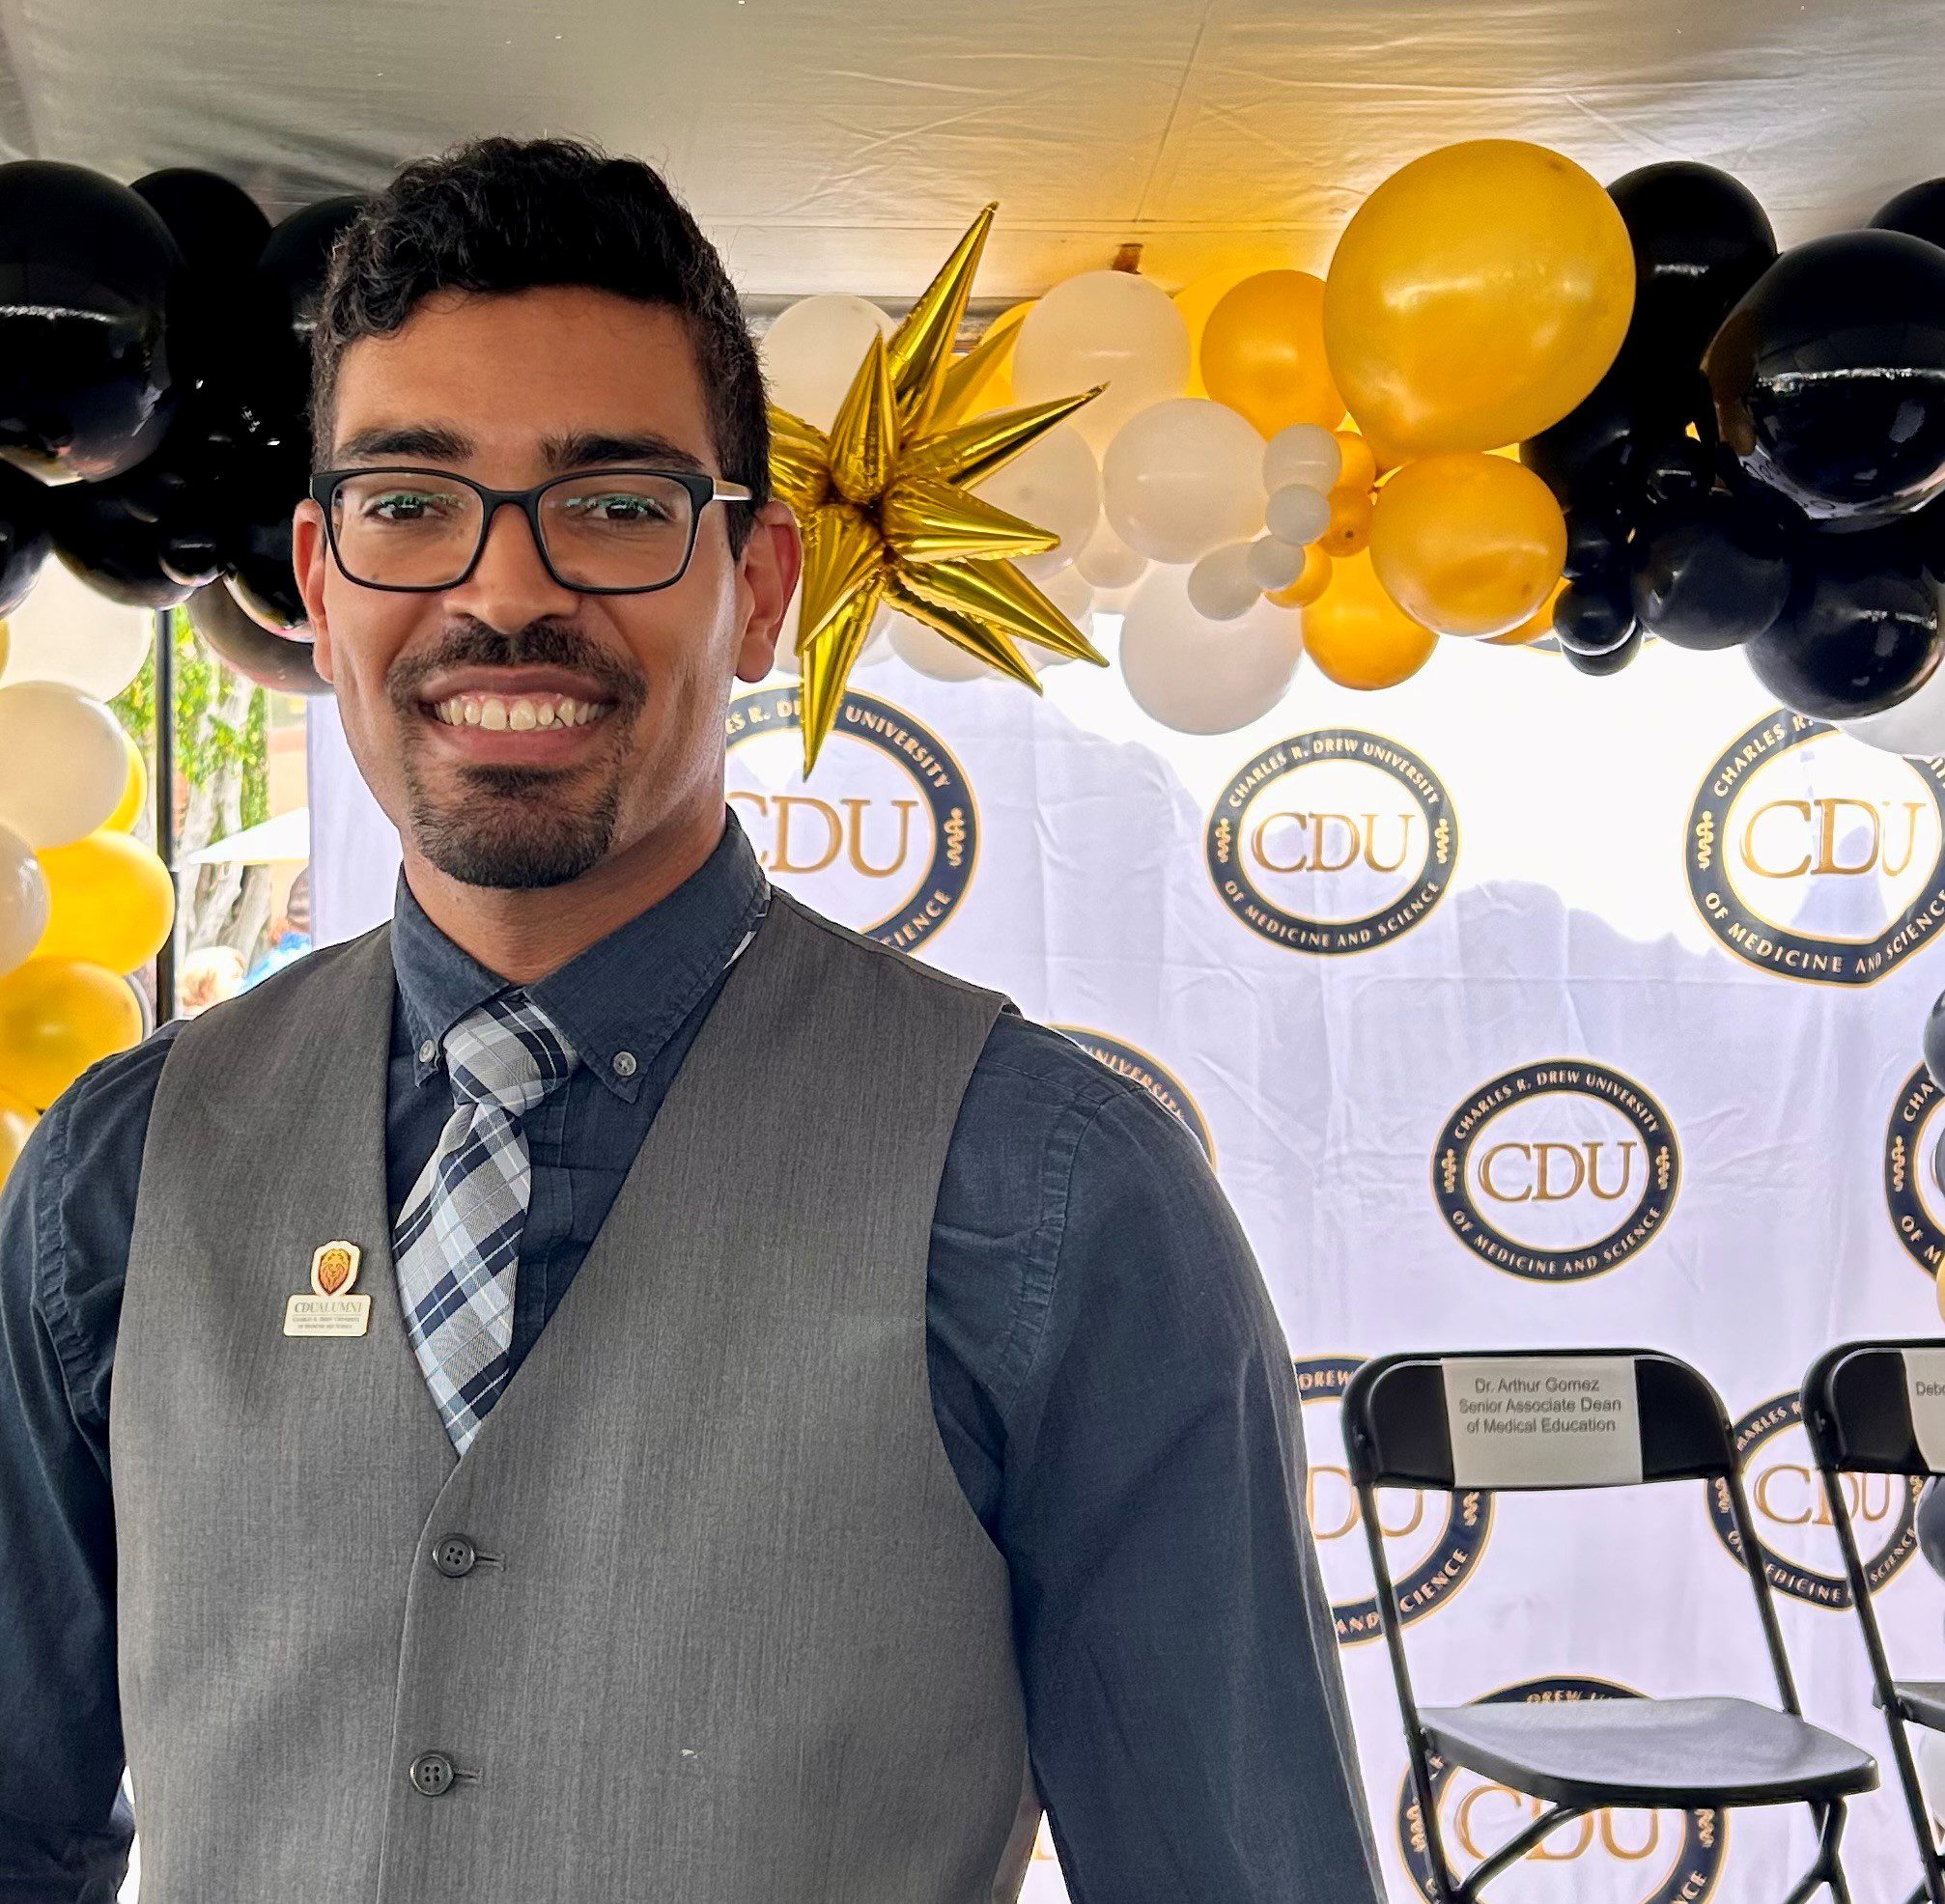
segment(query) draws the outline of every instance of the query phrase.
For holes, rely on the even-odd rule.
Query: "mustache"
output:
[[[555,620],[541,620],[513,630],[496,630],[477,621],[463,621],[450,626],[432,648],[397,659],[386,673],[386,692],[395,709],[406,713],[415,708],[419,686],[436,673],[459,666],[553,665],[579,673],[598,685],[615,704],[618,715],[634,715],[647,699],[647,685],[643,677],[572,626]]]

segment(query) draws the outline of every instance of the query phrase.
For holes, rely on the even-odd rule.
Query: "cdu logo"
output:
[[[1935,1279],[1945,1257],[1945,1184],[1941,1184],[1939,1146],[1945,1128],[1935,1115],[1942,1101],[1937,1087],[1922,1064],[1905,1078],[1899,1092],[1886,1134],[1883,1160],[1883,1187],[1888,1211],[1901,1245],[1917,1265]]]
[[[819,763],[814,791],[803,783],[798,684],[735,696],[726,714],[727,796],[769,875],[811,906],[883,943],[908,951],[944,926],[966,893],[977,857],[977,810],[963,770],[940,739],[894,704],[855,690],[847,694]]]
[[[1679,1149],[1667,1113],[1644,1087],[1608,1067],[1584,1059],[1555,1059],[1524,1065],[1494,1078],[1463,1103],[1445,1123],[1432,1156],[1432,1189],[1452,1234],[1498,1271],[1537,1282],[1577,1282],[1610,1272],[1648,1245],[1665,1223],[1679,1186]]]
[[[1716,1890],[1726,1852],[1726,1815],[1709,1809],[1681,1812],[1628,1809],[1596,1811],[1561,1824],[1491,1888],[1513,1904],[1583,1904],[1590,1898],[1628,1900],[1628,1904],[1703,1904]],[[1539,1801],[1433,1755],[1429,1759],[1430,1779],[1448,1861],[1467,1870],[1532,1823],[1543,1808]],[[1633,1690],[1603,1679],[1563,1676],[1530,1679],[1485,1695],[1480,1704],[1554,1703],[1639,1697]],[[1408,1774],[1401,1785],[1396,1810],[1397,1841],[1411,1878],[1427,1901],[1439,1896],[1419,1804]]]
[[[1112,1071],[1139,1084],[1193,1134],[1213,1167],[1216,1161],[1212,1134],[1200,1107],[1178,1078],[1148,1053],[1132,1045],[1092,1028],[1059,1022],[1051,1026],[1074,1042]]]
[[[1820,1476],[1814,1466],[1801,1421],[1801,1394],[1791,1389],[1767,1399],[1734,1423],[1735,1447],[1745,1464],[1745,1488],[1758,1527],[1764,1572],[1774,1588],[1816,1607],[1846,1610],[1851,1605]],[[1916,1506],[1924,1486],[1922,1478],[1845,1472],[1839,1479],[1852,1520],[1867,1581],[1875,1592],[1898,1573],[1917,1549]],[[1716,1481],[1708,1489],[1709,1513],[1716,1536],[1737,1563],[1746,1564],[1734,1525],[1726,1490]]]
[[[1205,827],[1205,862],[1219,898],[1246,927],[1286,949],[1324,956],[1370,951],[1398,938],[1427,917],[1451,883],[1458,852],[1458,826],[1448,790],[1423,759],[1393,741],[1359,729],[1327,729],[1291,736],[1255,756],[1220,794]]]
[[[1702,919],[1726,949],[1754,966],[1816,984],[1874,984],[1945,925],[1945,762],[1909,760],[1862,745],[1823,723],[1781,708],[1740,734],[1710,767],[1692,802],[1686,845],[1687,883]]]
[[[1339,1645],[1350,1645],[1381,1637],[1382,1630],[1362,1530],[1362,1507],[1344,1464],[1339,1402],[1360,1358],[1340,1356],[1293,1360],[1308,1454],[1306,1488],[1308,1518],[1331,1596]],[[1388,1488],[1376,1496],[1377,1513],[1396,1593],[1396,1612],[1402,1623],[1411,1624],[1444,1607],[1473,1574],[1492,1529],[1492,1496],[1484,1492],[1439,1494]],[[1347,1574],[1357,1585],[1341,1598],[1339,1585]]]

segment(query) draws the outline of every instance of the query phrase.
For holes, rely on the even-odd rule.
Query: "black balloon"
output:
[[[294,574],[291,519],[287,514],[276,518],[246,522],[231,543],[224,574],[233,591],[247,612],[268,630],[292,632],[307,626],[307,612]]]
[[[1872,228],[1901,232],[1945,247],[1945,180],[1931,180],[1907,188],[1886,203],[1870,221]]]
[[[331,250],[338,237],[367,203],[361,195],[341,195],[319,201],[289,215],[274,227],[261,253],[259,266],[266,278],[281,290],[291,327],[301,336],[314,327]]]
[[[1721,319],[1776,259],[1777,249],[1769,220],[1754,195],[1734,178],[1711,167],[1689,161],[1668,161],[1643,167],[1616,181],[1608,189],[1628,229],[1636,264],[1636,301],[1626,348],[1637,365],[1662,367],[1680,375],[1692,373]]]
[[[328,692],[330,687],[315,671],[310,642],[267,630],[242,607],[226,585],[218,581],[199,589],[188,598],[187,612],[200,637],[231,666],[259,685],[280,691],[311,695]]]
[[[1749,474],[1787,496],[1814,519],[1870,524],[1915,509],[1945,490],[1945,251],[1903,233],[1860,230],[1811,240],[1781,257],[1724,320],[1705,359],[1722,437]]]
[[[1606,654],[1625,643],[1636,629],[1624,571],[1611,572],[1571,583],[1554,600],[1553,628],[1562,649],[1586,657]]]
[[[1646,501],[1658,506],[1689,503],[1707,493],[1713,479],[1714,450],[1698,439],[1684,434],[1668,437],[1643,446],[1637,466]]]
[[[1643,632],[1638,626],[1631,626],[1623,638],[1615,646],[1597,654],[1583,653],[1562,645],[1566,661],[1579,672],[1593,676],[1611,676],[1631,663],[1641,649],[1644,639]]]
[[[160,170],[136,181],[130,189],[155,210],[174,238],[190,276],[240,277],[254,266],[272,229],[268,218],[241,187],[212,172],[191,166]]]
[[[171,382],[164,341],[167,297],[181,256],[161,218],[127,186],[78,166],[41,159],[0,164],[0,456],[46,481],[100,480],[131,467],[158,442],[171,415]]]
[[[1714,495],[1655,529],[1636,546],[1631,597],[1636,618],[1646,630],[1684,648],[1707,650],[1737,645],[1765,630],[1785,608],[1792,572],[1780,524],[1728,495]]]
[[[10,613],[26,600],[52,546],[47,528],[46,491],[30,478],[4,464],[0,464],[0,614]]]
[[[155,609],[170,607],[186,600],[191,587],[175,579],[162,568],[156,524],[134,512],[118,484],[72,484],[47,492],[49,521],[54,546],[63,564],[100,595],[125,605]]]
[[[1578,580],[1614,567],[1623,556],[1627,539],[1627,525],[1620,518],[1590,507],[1571,510],[1566,519],[1567,543],[1563,574],[1570,580]]]
[[[1933,1082],[1941,1091],[1945,1091],[1945,994],[1941,994],[1932,1006],[1924,1030],[1923,1049],[1926,1067]]]
[[[1768,629],[1749,641],[1745,651],[1758,679],[1787,706],[1813,717],[1839,721],[1884,711],[1917,689],[1945,657],[1945,630],[1940,627],[1940,588],[1903,534],[1894,529],[1855,535],[1817,537],[1795,551],[1795,574],[1783,611]]]

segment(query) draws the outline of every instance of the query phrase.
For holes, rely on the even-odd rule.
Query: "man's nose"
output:
[[[447,606],[498,630],[510,630],[546,618],[565,618],[575,614],[579,597],[550,576],[527,518],[518,506],[503,503],[493,513],[478,561],[466,581],[446,593]]]

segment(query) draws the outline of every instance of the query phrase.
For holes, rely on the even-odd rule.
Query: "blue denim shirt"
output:
[[[938,1432],[969,1501],[1009,1564],[1032,1767],[1076,1904],[1223,1899],[1372,1904],[1367,1831],[1350,1750],[1331,1621],[1306,1526],[1298,1401],[1287,1349],[1242,1231],[1195,1140],[1166,1109],[1058,1034],[1009,1010],[995,1025],[962,1102],[936,1207],[927,1272],[927,1357]],[[109,1386],[144,1134],[172,1026],[93,1069],[42,1119],[0,1201],[0,1894],[14,1904],[110,1904],[130,1836],[116,1676],[114,1526],[107,1440]],[[666,898],[528,989],[589,1059],[527,1122],[533,1187],[518,1265],[511,1358],[517,1368],[574,1277],[721,981],[724,962],[764,903],[768,882],[733,810],[710,860]],[[398,988],[388,1085],[387,1160],[394,1218],[452,1107],[437,1047],[448,1025],[504,985],[432,924],[401,880],[392,935]]]

